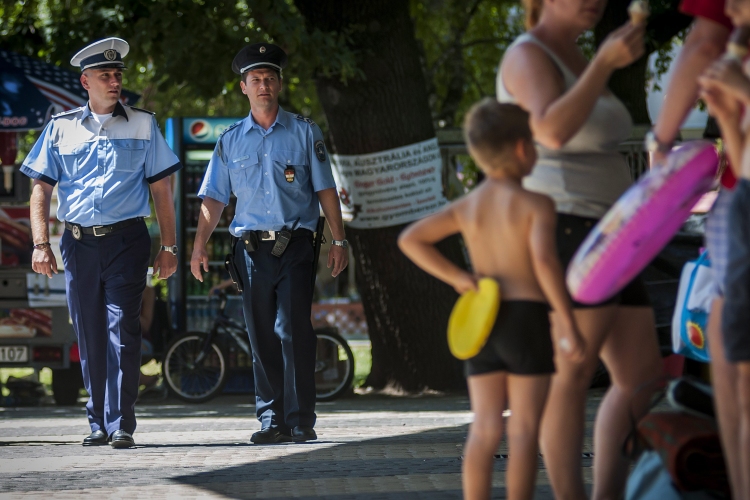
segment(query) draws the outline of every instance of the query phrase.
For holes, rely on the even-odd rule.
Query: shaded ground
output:
[[[247,404],[247,397],[223,397],[205,405],[189,406],[172,400],[139,406],[135,449],[115,451],[108,447],[83,448],[79,442],[89,432],[83,407],[0,408],[0,498],[78,498],[82,495],[165,498],[182,497],[380,499],[460,499],[461,451],[471,417],[466,396],[385,397],[370,394],[318,405],[318,442],[257,447],[248,442],[251,434],[258,428],[252,404]],[[504,458],[496,459],[493,498],[504,498]],[[584,451],[590,452],[591,425],[601,392],[593,391],[587,414],[587,443]],[[552,498],[541,459],[537,498]],[[584,459],[584,477],[591,482],[591,459]],[[507,454],[504,444],[497,453]]]

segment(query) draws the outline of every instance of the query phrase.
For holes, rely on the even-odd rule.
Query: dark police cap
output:
[[[281,48],[276,45],[268,43],[256,43],[245,47],[236,55],[232,63],[232,70],[237,74],[241,74],[254,69],[269,68],[274,69],[280,72],[287,65],[287,55]]]

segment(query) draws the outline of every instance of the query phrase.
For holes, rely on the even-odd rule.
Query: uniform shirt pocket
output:
[[[82,173],[84,165],[88,160],[93,148],[90,142],[83,142],[85,143],[58,145],[58,151],[63,167],[64,175],[71,179],[76,179]]]
[[[260,184],[261,167],[258,152],[251,152],[249,153],[244,153],[230,157],[227,163],[232,191],[235,193],[245,192],[251,190],[255,190]]]
[[[144,168],[146,151],[145,144],[146,141],[141,139],[111,139],[110,142],[112,146],[114,154],[114,172],[133,172]]]
[[[273,175],[275,184],[282,189],[300,190],[308,185],[310,176],[310,169],[305,152],[299,151],[277,150],[270,153],[274,169]]]

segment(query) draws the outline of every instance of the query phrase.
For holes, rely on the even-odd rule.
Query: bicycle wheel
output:
[[[200,403],[210,400],[222,391],[227,379],[227,357],[221,347],[212,341],[206,356],[196,362],[205,345],[207,334],[202,332],[190,332],[173,340],[167,348],[163,364],[163,370],[164,378],[171,393],[183,401],[191,403]]]
[[[317,341],[315,375],[317,401],[329,401],[337,398],[351,387],[354,375],[354,356],[347,342],[334,329],[326,328],[315,330]]]

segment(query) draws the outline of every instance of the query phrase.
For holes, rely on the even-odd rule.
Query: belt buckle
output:
[[[105,232],[104,232],[100,234],[97,231],[98,229],[102,229],[106,227],[104,226],[92,226],[92,229],[94,236],[99,237],[104,236],[109,233]]]
[[[262,231],[261,238],[262,241],[268,241],[275,240],[276,238],[276,231]]]

